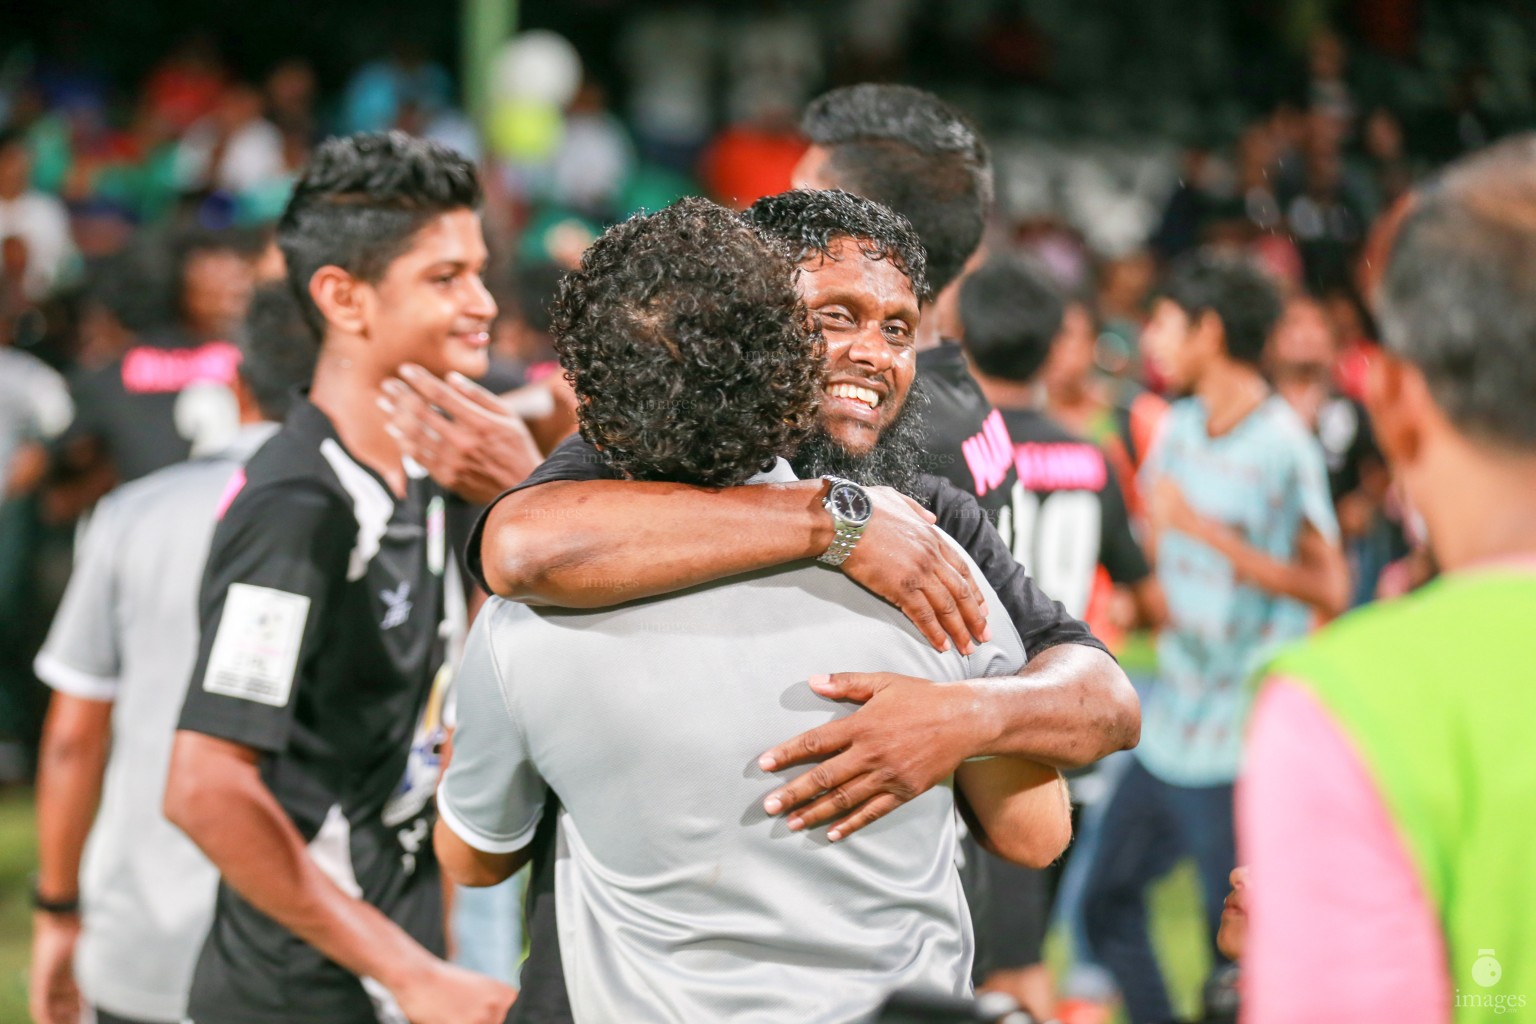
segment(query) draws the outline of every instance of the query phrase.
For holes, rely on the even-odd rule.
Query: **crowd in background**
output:
[[[496,258],[487,280],[504,313],[495,337],[495,390],[551,372],[544,302],[561,267],[571,267],[605,225],[698,191],[738,208],[784,189],[806,146],[795,130],[804,101],[843,75],[818,42],[815,23],[794,9],[731,22],[702,8],[670,8],[631,17],[614,45],[623,104],[578,65],[569,93],[554,100],[495,94],[480,123],[467,114],[447,66],[407,44],[357,68],[342,88],[328,95],[303,57],[275,61],[259,78],[235,74],[208,35],[191,34],[130,88],[46,56],[8,61],[0,78],[0,626],[0,781],[26,779],[46,694],[29,667],[69,573],[72,528],[110,488],[227,441],[238,424],[229,395],[236,336],[255,287],[278,276],[270,231],[311,148],[328,134],[396,128],[452,146],[485,169],[487,239]],[[1364,368],[1377,342],[1370,306],[1390,228],[1413,184],[1447,159],[1480,147],[1529,116],[1536,81],[1494,7],[1476,31],[1498,43],[1489,62],[1459,64],[1412,32],[1366,38],[1317,24],[1293,29],[1285,89],[1239,89],[1237,107],[1202,105],[1200,80],[1222,69],[1176,58],[1181,46],[1201,54],[1202,33],[1174,40],[1161,30],[1149,45],[1166,89],[1149,99],[1106,100],[1120,81],[1072,67],[1059,4],[1039,4],[1027,23],[974,3],[950,30],[982,39],[981,62],[1012,74],[1011,89],[985,91],[958,75],[948,94],[989,129],[997,160],[997,196],[984,253],[1026,255],[1047,272],[1066,304],[1059,341],[1040,379],[1052,417],[1135,463],[1140,439],[1104,413],[1169,390],[1142,334],[1168,265],[1198,248],[1249,254],[1280,288],[1284,307],[1263,359],[1268,380],[1318,438],[1348,563],[1352,605],[1409,589],[1435,572],[1414,517],[1395,491],[1363,410]],[[852,69],[898,71],[922,18],[914,3],[850,3]],[[1415,79],[1382,70],[1422,45],[1428,70]],[[568,76],[567,44],[544,39],[535,55]],[[1078,52],[1120,53],[1114,32],[1104,44],[1077,38]],[[1111,612],[1102,624],[1115,635],[1139,617]],[[1144,516],[1128,464],[1128,511]],[[1128,640],[1127,665],[1150,657]],[[1055,86],[1074,73],[1081,79],[1066,96]]]

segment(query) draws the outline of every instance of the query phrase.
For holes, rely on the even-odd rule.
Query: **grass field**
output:
[[[33,807],[30,791],[13,791],[0,795],[0,1024],[28,1024],[25,990],[30,938],[29,881],[36,859]],[[1193,868],[1187,865],[1178,870],[1152,892],[1151,907],[1155,945],[1168,979],[1176,1010],[1188,1017],[1197,1012],[1200,987],[1208,967],[1201,931],[1197,885]],[[1059,973],[1067,965],[1066,943],[1055,935],[1047,947],[1048,960]]]
[[[30,941],[29,877],[35,867],[36,853],[31,792],[18,790],[0,794],[0,1024],[26,1024],[28,1017],[26,1007],[26,972]]]

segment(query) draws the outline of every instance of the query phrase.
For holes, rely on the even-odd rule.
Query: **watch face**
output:
[[[872,514],[872,505],[866,493],[859,487],[843,483],[834,486],[829,497],[834,511],[841,518],[859,524],[866,522]]]

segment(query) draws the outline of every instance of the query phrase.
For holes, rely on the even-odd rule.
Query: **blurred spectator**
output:
[[[1361,133],[1360,150],[1361,177],[1369,190],[1368,216],[1373,219],[1395,203],[1412,186],[1413,170],[1408,157],[1402,125],[1395,113],[1383,107],[1376,107],[1365,119]]]
[[[284,136],[302,139],[309,143],[317,141],[319,130],[315,109],[317,83],[313,69],[307,60],[300,58],[289,58],[278,63],[267,76],[264,87],[267,117]]]
[[[1330,492],[1338,516],[1341,533],[1346,542],[1364,534],[1378,514],[1388,481],[1363,405],[1355,399],[1336,392],[1335,373],[1339,352],[1334,330],[1318,301],[1304,296],[1288,302],[1266,350],[1265,369],[1277,393],[1288,403],[1321,443],[1328,471]]]
[[[0,275],[0,502],[31,493],[41,480],[47,464],[45,446],[67,428],[75,413],[64,379],[38,357],[12,346],[20,323],[31,308],[18,301],[17,289],[11,286],[12,274],[8,264]],[[15,239],[7,239],[3,246],[7,253],[15,247]]]
[[[284,174],[286,170],[283,136],[274,124],[262,116],[262,95],[255,88],[240,83],[225,90],[213,111],[193,124],[181,139],[176,158],[177,178],[183,191],[195,193],[217,189],[235,196],[255,189]]]
[[[388,130],[396,125],[403,106],[410,105],[429,114],[448,107],[452,93],[452,81],[445,69],[427,59],[417,44],[409,40],[396,40],[391,56],[365,65],[356,71],[346,86],[340,118],[342,133]]]
[[[1099,340],[1092,309],[1086,301],[1069,297],[1064,305],[1061,327],[1039,376],[1049,416],[1070,431],[1100,446],[1117,478],[1133,521],[1139,523],[1144,513],[1137,475],[1158,431],[1168,403],[1129,377],[1107,377],[1098,371]]]
[[[790,187],[792,174],[808,146],[796,127],[794,109],[771,97],[762,97],[759,105],[748,118],[726,128],[711,142],[701,158],[699,175],[711,197],[735,209],[744,209],[759,198],[785,191]]]
[[[1341,281],[1325,289],[1321,306],[1329,322],[1330,330],[1340,346],[1333,370],[1334,382],[1339,391],[1357,401],[1364,401],[1366,376],[1370,359],[1379,351],[1373,319],[1355,289],[1347,282]]]
[[[1098,444],[1078,425],[1091,425],[1114,436],[1116,431],[1108,395],[1088,396],[1094,339],[1091,318],[1083,303],[1065,298],[1043,269],[1019,260],[995,260],[966,276],[960,292],[965,346],[975,376],[988,400],[1001,412],[1012,441],[1017,479],[1030,500],[1015,508],[1014,552],[1040,583],[1076,617],[1084,618],[1111,648],[1136,621],[1156,627],[1164,613],[1161,593],[1135,535],[1119,476]],[[1116,586],[1128,588],[1134,598],[1131,617],[1119,616],[1113,596]],[[1068,398],[1070,422],[1055,417],[1056,398]]]
[[[1344,40],[1337,32],[1326,29],[1316,33],[1308,43],[1308,104],[1311,109],[1323,111],[1329,116],[1347,124],[1352,122],[1357,114],[1352,91],[1346,77],[1348,53]]]
[[[603,89],[593,82],[586,82],[568,109],[564,133],[549,170],[549,196],[558,205],[601,221],[613,219],[623,212],[618,208],[621,195],[633,169],[634,151],[623,125],[607,108]]]
[[[618,41],[618,60],[628,76],[630,115],[643,156],[677,173],[691,173],[713,125],[712,80],[716,33],[713,15],[706,8],[668,7],[639,11],[626,22]]]
[[[177,241],[176,319],[145,330],[135,345],[100,369],[82,371],[72,382],[78,415],[67,436],[70,448],[90,447],[114,469],[120,483],[228,442],[237,428],[237,412],[231,387],[238,358],[232,334],[244,317],[254,281],[250,239],[240,234],[198,232]],[[73,457],[90,460],[92,455],[77,452]]]
[[[1119,984],[1132,1024],[1161,1024],[1174,1016],[1147,931],[1147,888],[1186,856],[1193,856],[1200,879],[1212,958],[1223,963],[1214,945],[1229,874],[1236,865],[1232,805],[1252,674],[1277,647],[1308,632],[1315,612],[1338,614],[1347,605],[1348,581],[1320,452],[1315,442],[1283,400],[1271,394],[1258,371],[1263,349],[1281,309],[1274,287],[1258,270],[1236,261],[1196,253],[1174,267],[1143,335],[1173,386],[1192,395],[1171,407],[1159,440],[1143,471],[1159,580],[1166,593],[1170,625],[1158,639],[1158,677],[1144,694],[1142,742],[1104,813],[1101,851],[1089,873],[1084,909],[1088,943]]]
[[[168,54],[151,73],[144,85],[144,94],[149,108],[155,116],[165,120],[178,135],[201,118],[213,112],[224,89],[226,74],[215,44],[207,33],[197,32],[187,37]]]
[[[76,256],[67,210],[56,197],[39,192],[30,187],[31,161],[25,137],[17,129],[0,129],[0,239],[19,238],[25,248],[9,252],[8,262],[22,264],[21,284],[26,297],[33,301],[44,299],[73,269],[72,263]]]

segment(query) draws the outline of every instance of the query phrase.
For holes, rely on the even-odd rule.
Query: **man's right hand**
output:
[[[867,489],[875,510],[855,549],[841,567],[850,578],[900,609],[938,650],[947,650],[951,639],[961,653],[971,654],[974,640],[984,642],[990,638],[986,620],[986,607],[964,558],[934,525],[936,518],[911,498],[888,486]]]
[[[499,981],[441,961],[435,961],[429,969],[410,982],[400,986],[392,992],[411,1024],[502,1024],[518,995],[517,990]]]

